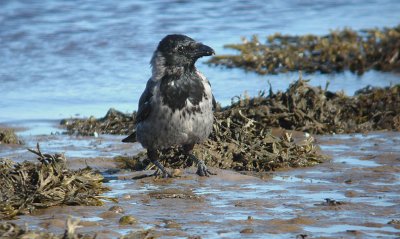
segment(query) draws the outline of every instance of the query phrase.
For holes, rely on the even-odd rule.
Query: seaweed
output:
[[[280,137],[274,136],[270,130],[256,122],[246,121],[236,118],[239,112],[234,112],[232,115],[224,119],[217,119],[217,123],[214,126],[214,131],[208,140],[202,144],[196,145],[193,151],[196,156],[204,161],[206,165],[223,169],[232,169],[238,171],[251,171],[262,172],[291,167],[303,167],[312,166],[324,162],[327,158],[320,153],[319,149],[313,142],[313,137],[306,138],[303,142],[297,143],[290,133],[286,132]],[[165,166],[172,168],[184,168],[192,166],[194,162],[184,154],[181,148],[176,147],[159,151],[159,157]],[[115,157],[119,162],[123,161],[125,163],[118,165],[122,168],[128,168],[134,170],[148,170],[155,166],[147,159],[145,152],[142,152],[137,155],[128,157],[121,156]],[[250,126],[252,124],[257,125],[256,127]]]
[[[313,87],[309,85],[307,80],[300,79],[289,86],[288,90],[284,92],[279,91],[276,93],[271,92],[267,97],[261,96],[250,99],[240,99],[234,104],[225,110],[227,113],[232,108],[240,109],[245,116],[266,125],[315,134],[348,133],[362,133],[374,130],[400,130],[400,85],[393,86],[382,88],[373,88],[368,86],[356,92],[355,96],[351,97],[347,96],[342,92],[331,92],[320,87]]]
[[[39,163],[35,163],[26,161],[22,163],[15,163],[8,159],[0,158],[0,180],[3,184],[0,188],[0,219],[11,219],[18,215],[24,214],[28,214],[36,209],[49,207],[59,205],[102,205],[104,197],[100,196],[101,193],[110,190],[102,184],[103,176],[88,167],[83,169],[75,170],[70,170],[66,168],[66,157],[62,154],[43,154],[40,150],[39,143],[36,150],[30,149],[28,150],[37,155]]]
[[[207,165],[225,169],[231,169],[239,171],[252,171],[261,172],[290,167],[303,167],[315,165],[326,160],[313,141],[313,137],[308,137],[302,142],[295,141],[289,132],[285,132],[279,137],[271,133],[271,128],[280,128],[314,134],[364,132],[383,129],[392,130],[400,130],[400,85],[383,88],[377,88],[367,87],[358,91],[354,97],[347,96],[342,92],[332,92],[320,87],[313,87],[300,77],[300,79],[291,84],[287,90],[274,93],[271,88],[268,95],[261,93],[256,97],[235,97],[232,104],[214,113],[214,120],[213,131],[207,141],[194,147],[194,153],[197,157],[204,160]],[[180,148],[176,147],[166,150],[161,150],[159,156],[165,165],[171,168],[184,168],[193,165],[192,161],[183,154]],[[153,165],[148,160],[145,151],[130,157],[120,156],[115,158],[121,168],[127,168],[135,170],[151,169]],[[130,132],[134,132],[134,124],[125,125],[115,123]],[[83,120],[78,120],[78,129],[85,129]],[[113,133],[106,130],[100,133]],[[82,133],[88,135],[87,130]]]
[[[214,113],[215,117],[214,131],[217,127],[216,122],[225,118],[235,112],[237,118],[248,118],[268,127],[278,127],[289,130],[293,130],[316,134],[347,133],[367,132],[374,130],[400,130],[400,84],[383,88],[375,88],[368,86],[357,91],[353,97],[346,96],[343,92],[332,92],[327,90],[328,85],[324,88],[311,86],[300,75],[300,79],[292,83],[286,91],[279,91],[275,93],[271,90],[267,96],[264,91],[254,98],[234,96],[232,104]],[[67,128],[67,134],[92,135],[96,132],[102,134],[129,134],[135,131],[134,117],[136,113],[129,115],[118,112],[119,117],[110,117],[108,112],[104,118],[98,119],[91,117],[87,119],[70,119]],[[112,130],[104,125],[113,125]],[[66,120],[60,122],[65,125]]]
[[[131,115],[123,113],[112,108],[111,108],[103,118],[97,119],[94,117],[90,117],[87,119],[64,119],[59,123],[66,128],[68,134],[77,134],[85,136],[94,136],[100,133],[106,132],[110,134],[129,134],[135,126],[134,122],[136,117],[136,112],[133,112]]]
[[[10,128],[1,128],[0,126],[0,144],[4,143],[5,144],[20,144],[24,143],[22,141],[18,139],[17,135],[16,135],[14,130]]]
[[[269,109],[264,104],[268,98],[260,96],[252,99],[241,99],[229,107],[225,108],[218,112],[215,112],[213,130],[208,140],[202,144],[196,145],[194,149],[194,154],[199,158],[205,161],[206,165],[226,169],[232,169],[238,171],[254,171],[261,172],[274,170],[278,168],[297,167],[303,167],[315,165],[327,159],[319,152],[318,148],[313,141],[313,137],[308,137],[302,142],[295,142],[291,134],[286,132],[279,137],[272,134],[270,126],[271,119],[277,114],[269,115]],[[161,150],[159,156],[164,165],[171,168],[183,168],[191,166],[194,162],[184,154],[179,146],[174,148]],[[137,155],[129,157],[119,156],[115,158],[121,168],[129,168],[135,170],[140,170],[151,169],[151,165],[144,151]],[[304,81],[300,80],[291,87],[298,89],[300,85],[307,87]],[[278,117],[285,117],[281,112]]]
[[[319,72],[323,73],[340,72],[345,70],[349,70],[358,74],[362,74],[369,69],[373,69],[383,71],[399,71],[400,67],[400,25],[392,28],[376,29],[369,29],[358,32],[352,30],[348,28],[341,30],[332,31],[328,34],[323,36],[311,35],[311,34],[299,36],[285,35],[278,33],[268,36],[265,42],[260,41],[259,37],[254,35],[251,39],[242,38],[242,44],[228,44],[223,47],[236,50],[240,53],[237,55],[217,55],[211,58],[207,63],[211,65],[217,65],[224,66],[228,68],[242,68],[248,71],[253,71],[260,74],[275,74],[290,71]]]

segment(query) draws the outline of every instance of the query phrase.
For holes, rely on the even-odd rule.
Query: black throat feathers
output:
[[[176,110],[181,110],[187,106],[187,100],[189,100],[194,107],[198,109],[199,104],[203,99],[203,97],[207,98],[206,97],[205,89],[203,85],[202,80],[198,74],[197,74],[195,69],[186,70],[181,74],[167,74],[162,77],[161,81],[160,90],[164,104],[171,108],[172,112]]]

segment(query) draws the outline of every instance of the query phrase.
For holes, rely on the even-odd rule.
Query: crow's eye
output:
[[[185,51],[184,50],[184,48],[185,47],[182,46],[178,47],[178,51],[181,52]]]

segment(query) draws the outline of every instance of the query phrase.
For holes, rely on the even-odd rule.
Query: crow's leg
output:
[[[209,177],[211,175],[217,175],[208,170],[204,162],[193,155],[192,151],[194,146],[194,144],[189,144],[191,145],[184,145],[183,148],[185,154],[195,161],[198,167],[197,171],[196,173],[200,176],[205,176]]]
[[[161,177],[165,178],[172,177],[172,176],[164,167],[158,160],[158,157],[157,150],[152,149],[148,149],[147,152],[149,160],[157,167],[157,169],[154,174],[154,176],[160,176],[160,174],[159,169],[161,172]]]

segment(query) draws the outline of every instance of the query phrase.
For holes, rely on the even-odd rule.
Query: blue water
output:
[[[224,44],[240,42],[240,36],[250,37],[254,33],[261,37],[277,32],[292,34],[326,34],[332,29],[342,28],[347,26],[356,29],[399,25],[400,0],[365,1],[348,0],[336,1],[302,1],[298,0],[247,1],[110,1],[62,1],[48,0],[36,1],[0,0],[0,123],[28,119],[56,119],[73,116],[103,116],[110,107],[129,112],[136,109],[138,99],[150,74],[149,60],[160,39],[168,33],[184,33],[212,47],[220,54],[230,52],[222,48]],[[232,97],[247,91],[249,95],[255,95],[260,90],[268,90],[268,79],[272,83],[274,90],[286,88],[290,82],[297,79],[298,73],[261,76],[238,69],[223,69],[202,64],[206,58],[196,65],[211,81],[216,98],[224,105],[229,104]],[[384,86],[400,82],[400,75],[371,71],[360,77],[347,72],[341,74],[325,75],[315,74],[307,76],[314,85],[324,84],[327,80],[331,81],[330,90],[344,90],[348,95],[368,84]]]

